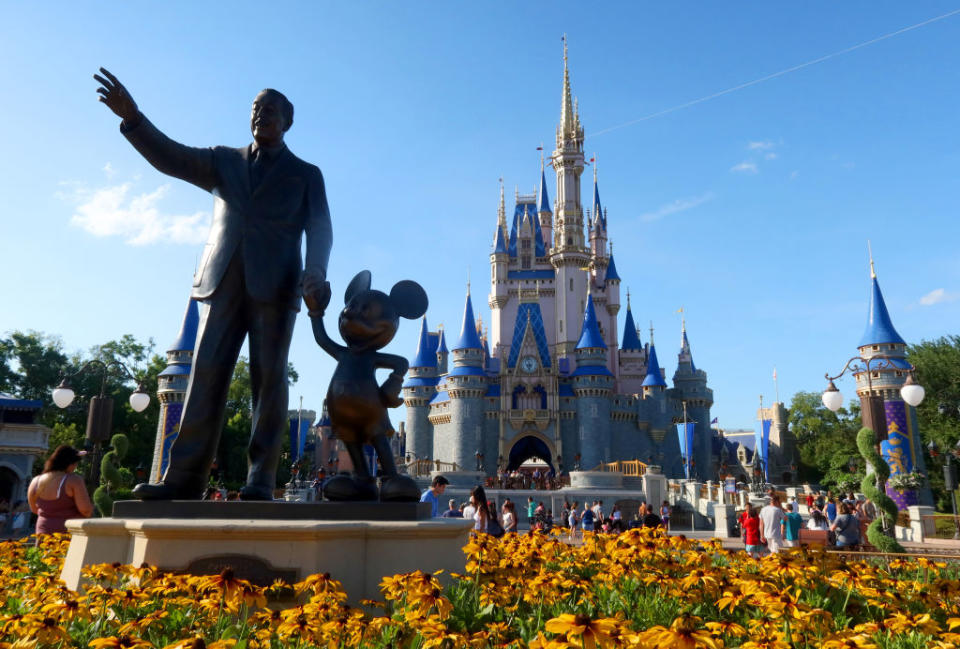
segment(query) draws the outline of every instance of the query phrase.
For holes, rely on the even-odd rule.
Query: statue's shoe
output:
[[[416,482],[410,477],[406,475],[398,475],[382,479],[380,490],[380,500],[383,502],[418,502],[420,498],[420,490]]]
[[[375,501],[377,497],[376,487],[372,480],[358,480],[346,475],[338,475],[326,481],[323,487],[323,494],[326,499],[333,501]]]
[[[169,483],[162,482],[160,483],[142,483],[137,485],[132,492],[133,497],[139,500],[199,500],[202,494],[200,489],[191,489]]]
[[[241,488],[239,494],[240,501],[273,501],[273,493],[271,489],[267,487],[259,485],[252,485],[248,484]]]

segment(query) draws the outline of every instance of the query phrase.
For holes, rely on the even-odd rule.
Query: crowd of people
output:
[[[771,491],[767,495],[768,503],[761,508],[748,505],[738,518],[742,538],[747,553],[757,558],[769,553],[776,553],[785,547],[794,547],[799,544],[801,528],[826,532],[827,544],[842,548],[855,548],[866,542],[865,529],[876,516],[876,507],[870,500],[852,493],[837,498],[830,492],[815,494],[811,492],[805,495],[808,517],[805,523],[796,496],[784,503],[778,494]]]

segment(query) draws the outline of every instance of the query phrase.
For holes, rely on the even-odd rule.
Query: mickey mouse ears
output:
[[[424,289],[416,282],[409,280],[402,280],[394,285],[390,292],[390,299],[399,316],[409,319],[415,319],[424,315],[428,307],[428,298]],[[352,279],[345,292],[345,303],[349,303],[354,297],[371,289],[372,279],[370,271],[364,269]]]

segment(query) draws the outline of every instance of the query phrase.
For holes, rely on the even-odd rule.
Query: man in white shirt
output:
[[[773,554],[778,552],[784,546],[784,542],[781,529],[781,523],[786,518],[781,506],[779,498],[775,493],[770,498],[770,503],[761,509],[759,515],[761,526],[761,542],[766,541],[768,550]]]

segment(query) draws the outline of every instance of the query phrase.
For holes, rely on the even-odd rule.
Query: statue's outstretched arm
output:
[[[157,129],[139,110],[130,93],[116,77],[104,68],[100,68],[101,75],[93,76],[102,85],[97,90],[100,101],[106,105],[118,116],[122,118],[121,131],[148,162],[162,173],[176,177],[196,185],[211,192],[218,184],[218,177],[214,161],[213,149],[189,147],[172,140]]]

